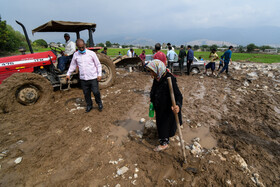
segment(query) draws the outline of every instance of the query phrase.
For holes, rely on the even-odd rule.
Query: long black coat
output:
[[[180,124],[182,124],[182,120],[181,111],[183,98],[181,93],[178,87],[176,79],[171,73],[167,72],[160,80],[161,81],[154,80],[153,83],[150,95],[151,102],[153,103],[155,109],[156,115],[156,122],[159,138],[160,139],[168,138],[174,136],[177,128],[175,117],[173,112],[171,108],[172,104],[169,89],[167,77],[171,77],[173,86],[174,94],[176,102],[176,103],[180,108],[179,116]]]

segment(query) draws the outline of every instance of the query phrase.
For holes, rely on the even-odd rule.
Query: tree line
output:
[[[25,36],[21,33],[19,31],[15,31],[12,27],[13,26],[8,25],[5,20],[2,20],[0,16],[0,51],[1,53],[6,52],[14,52],[18,50],[19,48],[23,48],[28,49],[28,47]],[[39,39],[32,42],[31,40],[32,46],[32,47],[36,49],[37,48],[48,47],[48,45],[46,41],[42,39]]]

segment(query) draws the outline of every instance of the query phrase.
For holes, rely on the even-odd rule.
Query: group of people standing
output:
[[[166,66],[166,67],[171,68],[173,65],[173,63],[178,62],[179,62],[180,71],[183,75],[183,67],[185,58],[187,58],[187,75],[191,74],[190,73],[190,68],[194,58],[194,53],[191,46],[187,46],[187,54],[184,48],[184,45],[181,45],[179,55],[175,52],[174,47],[172,47],[170,43],[167,44],[168,50],[166,56],[161,50],[161,46],[158,42],[155,46],[155,52],[153,56],[153,59],[157,59],[162,61]],[[178,57],[178,61],[177,62],[177,57]]]

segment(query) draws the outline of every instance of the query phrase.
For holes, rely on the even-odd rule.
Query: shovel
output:
[[[183,157],[183,162],[186,163],[186,155],[183,141],[182,136],[182,134],[179,120],[178,115],[175,111],[174,113],[176,122],[178,131],[179,131],[179,135],[181,146]],[[173,107],[177,106],[176,105],[174,94],[172,83],[171,77],[166,78],[168,79],[168,82],[170,93],[172,104]]]

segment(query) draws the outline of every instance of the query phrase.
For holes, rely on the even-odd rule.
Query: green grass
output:
[[[269,63],[275,63],[280,62],[280,55],[270,54],[265,54],[245,53],[232,53],[232,59],[233,61],[244,62],[250,62]],[[110,57],[117,56],[120,51],[122,55],[126,55],[128,50],[126,47],[126,49],[112,48],[108,48],[108,53],[107,51],[108,56],[112,56]],[[205,60],[209,60],[209,56],[210,52],[197,52],[195,51],[194,53],[197,58],[201,57]],[[37,49],[33,49],[35,53],[41,52],[48,51],[51,49],[49,48],[39,48]],[[139,55],[141,54],[143,49],[134,49],[134,50],[138,56]],[[145,49],[147,55],[148,54],[152,54],[152,49]],[[224,53],[222,52],[218,52],[218,55],[220,56]],[[167,51],[168,50],[162,50],[166,55]],[[176,50],[176,53],[179,54],[179,50]],[[15,53],[18,55],[21,53],[17,52]],[[1,56],[8,56],[6,55],[2,54]],[[26,51],[26,53],[29,53],[29,51]],[[63,50],[64,50],[64,48],[60,48]],[[9,56],[13,56],[11,55],[7,55]],[[100,52],[102,51],[101,49]]]
[[[244,62],[251,62],[270,63],[280,63],[280,55],[272,54],[264,54],[246,53],[232,53],[232,59],[233,61]],[[122,55],[126,55],[128,50],[129,49],[124,49],[108,48],[108,52],[107,52],[109,56],[117,56],[120,51]],[[197,58],[201,57],[205,60],[209,60],[209,56],[210,52],[196,52],[195,50],[194,54]],[[137,55],[141,54],[141,53],[143,49],[134,49]],[[145,49],[147,55],[148,54],[152,54],[152,50],[150,49]],[[218,52],[218,55],[220,56],[224,53],[222,52]],[[162,52],[167,53],[167,50],[162,50]],[[179,54],[179,50],[175,50],[176,53]]]

